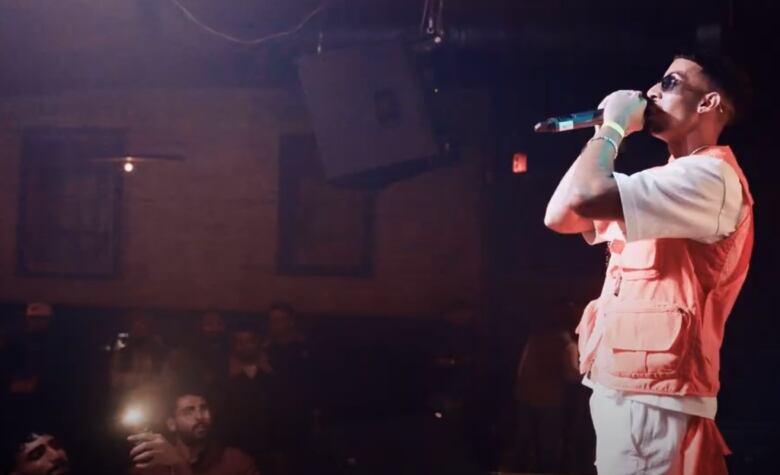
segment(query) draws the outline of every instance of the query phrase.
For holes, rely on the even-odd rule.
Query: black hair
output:
[[[210,406],[211,398],[210,390],[207,385],[196,378],[189,378],[178,381],[167,390],[166,417],[175,415],[179,398],[189,395],[203,397]]]
[[[746,70],[731,57],[720,53],[703,51],[705,52],[698,52],[679,54],[674,57],[690,60],[701,66],[702,71],[711,82],[713,86],[720,90],[731,104],[733,109],[730,113],[731,117],[727,123],[734,123],[743,120],[748,113],[752,99],[752,85]]]

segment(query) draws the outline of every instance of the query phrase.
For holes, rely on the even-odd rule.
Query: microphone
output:
[[[534,132],[541,133],[560,132],[596,126],[603,124],[603,108],[594,110],[572,113],[567,115],[552,117],[538,123],[534,127]]]
[[[572,113],[567,115],[552,117],[538,123],[534,127],[534,131],[538,133],[560,132],[596,126],[603,124],[603,108],[594,110]],[[654,102],[648,98],[643,94],[642,96],[645,101],[646,105],[644,112],[645,122],[653,113],[658,112]]]

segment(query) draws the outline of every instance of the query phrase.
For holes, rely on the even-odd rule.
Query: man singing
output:
[[[647,91],[646,100],[639,91],[616,91],[602,101],[605,119],[558,185],[546,209],[545,225],[558,233],[582,233],[589,244],[608,243],[610,258],[601,295],[586,307],[579,328],[580,371],[585,375],[584,383],[592,388],[591,413],[597,437],[596,464],[600,475],[640,474],[726,474],[725,457],[729,451],[714,423],[719,385],[719,354],[726,321],[746,277],[753,245],[753,202],[747,182],[730,147],[717,145],[721,132],[741,111],[746,77],[724,57],[675,57],[662,79]],[[670,156],[667,163],[629,176],[613,171],[622,139],[644,128],[667,144]]]

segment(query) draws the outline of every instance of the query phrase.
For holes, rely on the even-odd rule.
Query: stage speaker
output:
[[[406,50],[400,42],[385,42],[367,46],[338,50],[304,57],[298,62],[299,74],[326,179],[339,184],[373,185],[385,183],[418,173],[432,166],[438,154],[438,146],[434,136],[421,78],[417,75]]]

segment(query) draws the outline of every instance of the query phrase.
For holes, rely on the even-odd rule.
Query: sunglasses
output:
[[[660,81],[660,86],[662,91],[667,92],[671,91],[677,88],[681,84],[681,80],[672,74],[665,75]]]
[[[683,87],[692,91],[700,93],[704,93],[705,91],[694,87],[690,84],[686,84],[683,80],[672,73],[673,74],[668,74],[661,79],[659,83],[662,92],[668,92],[673,91],[678,88]]]

